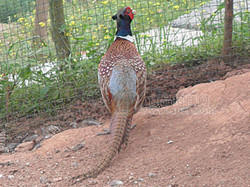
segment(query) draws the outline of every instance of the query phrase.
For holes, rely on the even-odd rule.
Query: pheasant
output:
[[[130,7],[126,7],[119,10],[116,15],[112,16],[112,19],[117,21],[117,29],[115,41],[111,45],[101,60],[98,69],[98,80],[100,87],[103,100],[107,108],[111,114],[111,119],[110,130],[112,138],[111,139],[111,144],[108,148],[108,150],[101,161],[91,170],[83,174],[73,178],[76,183],[91,177],[95,177],[103,171],[107,167],[108,167],[113,158],[120,150],[123,144],[127,147],[128,138],[131,127],[132,116],[139,110],[145,98],[146,84],[146,69],[145,64],[142,59],[133,43],[132,38],[131,26],[130,25],[134,17],[135,13]]]

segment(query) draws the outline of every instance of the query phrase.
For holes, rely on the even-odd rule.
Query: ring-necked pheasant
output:
[[[122,144],[127,144],[129,132],[133,115],[139,110],[145,98],[146,84],[146,68],[144,63],[135,46],[132,41],[131,22],[133,20],[135,12],[129,7],[121,8],[116,15],[112,16],[113,20],[117,20],[117,29],[115,41],[111,45],[101,60],[98,69],[98,79],[103,99],[106,106],[111,113],[112,114],[110,128],[112,139],[111,144],[103,160],[91,170],[74,178],[76,181],[81,181],[87,178],[95,177],[104,170],[108,166],[115,155],[121,148]]]

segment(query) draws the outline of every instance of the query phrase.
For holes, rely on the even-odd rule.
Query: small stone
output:
[[[14,177],[14,175],[8,175],[8,179],[13,179]]]
[[[61,131],[59,127],[54,125],[49,125],[46,129],[46,131],[50,134],[55,134]]]
[[[78,167],[78,163],[77,162],[73,162],[71,165],[72,167],[77,168]]]
[[[91,185],[95,185],[98,184],[97,180],[90,180],[87,182]]]
[[[54,178],[53,181],[54,182],[58,182],[63,180],[62,177],[56,177],[58,178]]]
[[[15,163],[8,161],[6,162],[0,162],[0,166],[9,166]]]
[[[83,148],[84,147],[84,143],[79,143],[81,144],[78,144],[72,148],[72,151],[77,151]]]
[[[123,182],[119,180],[113,180],[112,182],[111,180],[110,186],[114,187],[112,186],[116,187],[115,186],[123,185]]]
[[[138,178],[138,180],[136,181],[142,182],[145,180],[142,178]]]
[[[50,134],[48,134],[44,136],[44,139],[48,139],[52,137],[52,135]]]
[[[46,184],[48,180],[47,179],[45,176],[41,176],[40,179],[40,183],[45,184]]]
[[[77,123],[76,122],[72,122],[68,125],[71,126],[73,128],[77,128]]]
[[[4,177],[3,176],[3,174],[0,174],[0,178]]]
[[[156,176],[156,174],[155,173],[151,173],[151,172],[147,175],[152,178]]]
[[[166,187],[178,187],[180,185],[176,184],[171,184]]]
[[[29,166],[30,166],[30,163],[28,162],[24,165]]]
[[[175,141],[170,140],[166,143],[171,144]]]

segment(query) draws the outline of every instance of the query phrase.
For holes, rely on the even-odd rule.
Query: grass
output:
[[[75,99],[80,99],[85,100],[101,96],[97,84],[97,65],[100,59],[114,38],[115,28],[115,22],[111,21],[111,16],[116,12],[118,8],[128,5],[137,10],[137,14],[132,24],[132,29],[138,44],[145,41],[149,42],[149,50],[143,52],[142,56],[149,69],[162,62],[172,64],[188,62],[193,62],[201,59],[205,59],[219,55],[222,47],[223,33],[223,22],[215,27],[207,29],[205,24],[210,20],[203,20],[201,27],[203,36],[198,38],[199,44],[185,47],[183,47],[186,41],[182,41],[183,45],[174,45],[169,42],[168,31],[164,29],[170,22],[179,16],[188,13],[192,10],[204,4],[208,0],[193,0],[189,1],[183,0],[176,1],[154,0],[112,0],[92,1],[72,0],[72,4],[65,1],[65,14],[66,24],[64,29],[70,38],[71,46],[71,56],[64,62],[58,62],[50,35],[47,41],[43,41],[41,48],[34,48],[33,41],[34,11],[26,14],[15,22],[9,24],[12,28],[12,33],[7,26],[0,35],[0,119],[4,119],[8,116],[22,116],[27,114],[36,113],[43,111],[51,113],[59,107],[57,106],[63,106]],[[239,51],[247,51],[242,49],[249,45],[249,34],[247,24],[240,24],[236,23],[234,30],[234,43]],[[153,28],[161,28],[163,31],[160,37],[162,51],[158,50],[159,46],[152,37],[146,34],[141,34]],[[47,73],[40,70],[34,70],[38,65],[42,66],[49,62],[53,62],[54,66]],[[248,22],[249,18],[248,12],[240,14],[243,21]],[[81,51],[85,51],[88,58],[80,60],[81,55]],[[142,46],[137,45],[138,50],[142,52]]]

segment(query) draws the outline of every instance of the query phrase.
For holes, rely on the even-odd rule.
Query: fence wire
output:
[[[210,59],[220,58],[223,44],[225,2],[221,0],[176,0],[172,1],[162,0],[34,0],[1,0],[0,5],[0,120],[4,122],[39,114],[54,114],[57,110],[65,109],[67,105],[78,100],[85,102],[100,101],[100,94],[97,82],[97,66],[100,59],[114,39],[115,35],[116,24],[111,18],[120,7],[129,6],[136,10],[135,18],[132,23],[132,30],[135,43],[138,50],[142,56],[152,77],[158,78],[164,71],[160,70],[165,64],[172,65],[181,64],[190,69],[194,69],[193,73],[199,73],[201,69],[195,70],[197,64],[205,63]],[[234,0],[233,38],[232,42],[233,52],[230,56],[236,56],[242,59],[245,63],[249,63],[249,14],[250,2],[246,0]],[[58,11],[62,8],[64,14],[61,26],[57,29],[69,39],[69,47],[70,54],[63,61],[58,55],[52,33],[51,6],[55,2],[55,16],[59,15]],[[175,97],[170,98],[162,93],[168,85],[159,85],[159,89],[149,84],[146,106],[158,106],[171,104],[175,101]],[[188,68],[179,72],[177,68],[165,70],[173,72],[173,76],[181,75],[186,72]],[[211,78],[193,80],[197,83],[211,81]],[[159,102],[151,103],[152,94],[158,97]],[[58,6],[62,1],[62,7]],[[226,71],[218,69],[223,73]]]

